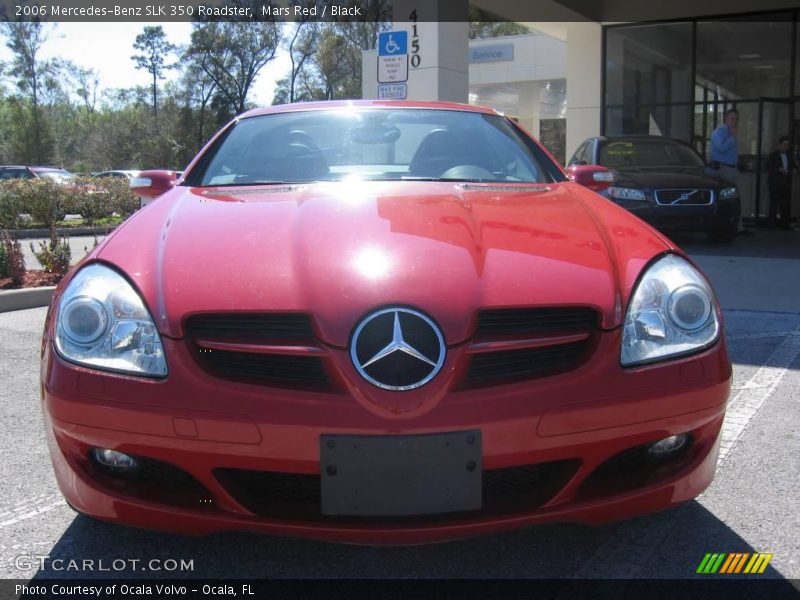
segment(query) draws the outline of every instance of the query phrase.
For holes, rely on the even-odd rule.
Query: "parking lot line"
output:
[[[779,337],[783,335],[784,339],[775,349],[766,361],[756,372],[738,391],[729,402],[723,427],[720,451],[719,464],[723,463],[752,420],[758,413],[768,398],[775,390],[785,375],[800,355],[800,329],[782,334],[773,332],[767,337]]]

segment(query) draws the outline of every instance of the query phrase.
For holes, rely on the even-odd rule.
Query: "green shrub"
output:
[[[0,238],[0,243],[4,248],[8,263],[8,276],[11,277],[13,284],[19,286],[23,284],[26,271],[24,258],[19,241],[15,239],[11,239],[5,232]]]
[[[102,187],[102,179],[84,178],[77,178],[68,185],[62,186],[63,205],[67,214],[80,214],[86,225],[93,226],[99,219],[111,216],[113,209],[110,205],[108,195]]]
[[[107,193],[106,200],[112,211],[125,219],[134,213],[140,206],[139,198],[130,190],[129,181],[125,178],[101,178],[93,181],[100,182],[97,187]]]
[[[93,225],[99,220],[118,215],[125,219],[139,208],[139,199],[131,192],[127,178],[77,178],[66,184],[62,184],[48,178],[38,178],[27,180],[10,180],[0,183],[0,228],[11,229],[34,225],[51,228],[58,222],[63,220],[66,214],[80,214],[87,225]],[[23,215],[30,215],[29,219]]]
[[[20,210],[19,195],[15,193],[16,187],[13,181],[6,180],[0,183],[0,229],[16,229],[20,224],[20,214],[25,211]]]
[[[39,223],[48,228],[55,225],[59,221],[63,220],[66,213],[64,209],[65,199],[65,192],[68,187],[50,178],[42,178],[14,181],[12,190],[18,197],[18,207],[21,212],[30,214],[34,222]]]
[[[9,276],[9,268],[8,257],[6,249],[4,244],[0,243],[0,278],[5,278]]]
[[[54,273],[63,277],[69,269],[71,258],[71,252],[68,238],[64,237],[59,241],[54,225],[50,230],[50,238],[48,242],[39,242],[39,250],[35,248],[33,242],[30,243],[31,250],[46,272],[50,273]]]

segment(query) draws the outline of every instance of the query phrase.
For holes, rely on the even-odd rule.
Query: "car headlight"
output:
[[[727,187],[722,189],[720,193],[720,200],[729,200],[734,199],[738,197],[738,191],[736,187]]]
[[[705,278],[683,258],[675,255],[667,255],[652,264],[641,278],[633,293],[624,323],[621,353],[621,365],[628,366],[657,361],[699,351],[713,344],[719,336],[720,326],[716,298]]]
[[[78,272],[67,287],[59,301],[55,345],[60,355],[71,362],[100,369],[147,376],[164,377],[167,373],[167,365],[161,340],[154,323],[141,297],[123,277],[111,268],[98,264],[91,264]]]
[[[613,198],[623,200],[629,200],[642,201],[646,199],[644,192],[642,190],[634,188],[614,187],[610,187],[608,190],[608,194]]]

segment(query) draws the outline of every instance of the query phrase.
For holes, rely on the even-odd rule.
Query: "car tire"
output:
[[[738,223],[734,223],[733,225],[722,229],[715,229],[707,231],[710,241],[717,243],[731,243],[737,235],[738,227]]]

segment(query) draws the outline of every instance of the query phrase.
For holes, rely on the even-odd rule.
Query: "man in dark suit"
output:
[[[792,173],[795,168],[794,160],[790,153],[790,137],[784,136],[779,139],[778,149],[769,154],[767,163],[768,177],[768,186],[770,199],[769,212],[769,228],[774,230],[777,214],[780,213],[780,228],[786,230],[790,229],[790,210]]]

